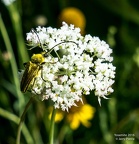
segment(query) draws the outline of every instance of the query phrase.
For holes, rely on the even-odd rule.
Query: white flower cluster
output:
[[[75,102],[82,100],[82,95],[89,95],[92,90],[98,98],[99,104],[101,104],[101,97],[106,98],[106,96],[113,92],[112,85],[114,83],[115,73],[115,68],[112,64],[113,59],[110,55],[112,51],[109,46],[106,42],[102,41],[97,37],[93,37],[89,35],[82,36],[80,33],[80,29],[76,28],[72,25],[68,26],[64,21],[62,27],[58,29],[50,27],[46,28],[42,27],[37,27],[35,32],[27,33],[27,40],[31,46],[36,46],[41,44],[43,51],[49,52],[49,56],[45,58],[45,63],[42,68],[41,73],[35,80],[32,90],[32,92],[42,95],[42,100],[50,98],[54,103],[55,108],[61,108],[64,112],[64,110],[68,110],[71,106],[76,105]],[[52,56],[52,46],[55,53],[55,56]],[[62,56],[58,53],[62,52]]]
[[[11,5],[14,1],[17,1],[15,0],[2,0],[3,3],[7,6]]]

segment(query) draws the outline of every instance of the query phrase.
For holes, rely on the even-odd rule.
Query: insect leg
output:
[[[43,74],[43,67],[42,65],[41,76],[42,80],[45,82],[49,82],[49,81],[44,79]]]
[[[24,67],[26,67],[27,63],[26,61],[24,64],[23,62]]]
[[[49,83],[50,85],[51,86],[47,88],[52,88],[52,84],[49,80],[45,80],[43,74],[43,67],[42,65],[41,73],[41,77],[43,81]],[[43,62],[43,64],[44,64],[44,63]]]
[[[37,93],[33,88],[35,84],[36,78],[35,79],[34,77],[32,86],[31,90],[29,90],[30,93],[32,89],[32,92],[33,90],[36,95],[41,95]]]

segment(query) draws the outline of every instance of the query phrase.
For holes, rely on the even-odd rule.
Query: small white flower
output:
[[[2,0],[3,3],[7,6],[8,6],[14,2],[16,0]]]
[[[82,101],[82,95],[86,95],[90,94],[90,91],[94,91],[94,93],[98,98],[99,103],[101,106],[101,98],[107,99],[106,96],[113,92],[112,85],[114,83],[115,73],[115,68],[112,64],[113,57],[111,57],[112,50],[106,42],[102,41],[97,37],[93,37],[90,35],[86,35],[85,37],[81,36],[79,28],[74,28],[74,25],[67,25],[64,21],[62,27],[58,29],[50,27],[46,28],[42,27],[37,27],[35,32],[31,32],[27,33],[27,40],[30,46],[42,46],[44,51],[49,52],[52,47],[55,54],[53,57],[51,51],[49,57],[45,57],[45,63],[41,69],[42,74],[38,76],[32,89],[32,92],[40,94],[43,101],[44,100],[50,98],[54,103],[54,108],[60,108],[65,111],[75,104],[76,101]],[[63,52],[62,57],[59,53],[59,50]],[[41,78],[43,74],[43,79]]]

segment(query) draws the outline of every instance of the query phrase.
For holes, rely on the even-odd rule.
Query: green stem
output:
[[[25,115],[29,107],[33,101],[34,99],[34,97],[31,97],[24,110],[21,116],[18,128],[17,136],[16,140],[16,144],[20,144],[20,139],[22,126],[25,118]]]
[[[16,64],[17,66],[14,54],[12,50],[12,48],[9,37],[8,38],[8,33],[7,32],[4,24],[2,18],[0,14],[0,28],[3,38],[4,41],[6,46],[7,51],[11,54],[11,58],[10,61],[13,74],[15,83],[16,85],[18,83],[16,77],[17,77],[16,72],[17,74],[17,69]]]
[[[22,107],[24,103],[24,99],[23,95],[20,91],[19,88],[20,90],[18,74],[18,70],[15,58],[14,53],[12,49],[12,48],[8,34],[6,28],[2,19],[1,14],[0,16],[0,30],[2,34],[3,38],[6,48],[7,52],[9,52],[11,56],[10,61],[12,72],[14,81],[16,88],[16,93],[19,99],[19,109],[23,109],[20,107]]]
[[[6,110],[5,110],[2,108],[0,108],[0,116],[2,116],[2,117],[11,121],[17,124],[19,124],[20,118]],[[27,128],[25,124],[23,124],[23,134],[25,138],[27,143],[29,144],[33,144],[33,142],[34,144],[33,139]]]
[[[29,60],[29,59],[26,47],[25,46],[23,35],[22,26],[22,22],[20,16],[19,11],[18,11],[16,6],[14,2],[13,4],[9,5],[8,8],[11,18],[11,19],[15,33],[17,42],[18,50],[17,48],[19,56],[20,64],[24,63],[24,62]]]
[[[56,109],[54,107],[53,110],[51,118],[50,131],[49,144],[54,144],[54,125],[55,121]]]
[[[59,132],[58,139],[59,144],[62,144],[65,136],[68,131],[69,131],[69,128],[66,124],[64,125],[63,126],[60,130]]]

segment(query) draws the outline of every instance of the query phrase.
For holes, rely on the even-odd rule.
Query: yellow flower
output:
[[[79,102],[75,104],[77,104],[77,107],[75,106],[72,107],[66,117],[68,122],[70,123],[70,127],[74,130],[78,128],[80,124],[82,124],[86,127],[90,127],[91,125],[92,124],[88,121],[91,120],[93,118],[95,110],[95,108],[90,105],[86,103],[82,104],[84,103]]]
[[[81,101],[76,103],[77,106],[72,106],[70,110],[68,111],[70,112],[65,112],[61,110],[57,110],[57,112],[55,118],[55,122],[60,122],[65,116],[65,119],[69,124],[71,128],[71,129],[75,130],[76,129],[80,126],[80,124],[84,125],[85,127],[89,127],[91,126],[91,122],[88,121],[91,120],[93,117],[95,112],[95,108],[85,102],[85,99],[82,100],[84,100],[83,104]],[[51,117],[52,112],[49,116],[50,119]],[[49,110],[52,111],[52,109]]]
[[[64,20],[67,24],[73,24],[76,26],[74,27],[79,27],[81,29],[81,33],[83,34],[85,30],[86,23],[86,19],[85,16],[82,11],[77,8],[72,7],[68,7],[64,9],[63,9],[60,14],[59,17],[59,21],[61,24]]]
[[[55,116],[55,122],[60,122],[64,117],[64,112],[60,110],[57,110],[57,112]],[[50,119],[51,119],[52,113],[53,108],[51,107],[49,107],[49,113],[50,111],[49,118]]]

